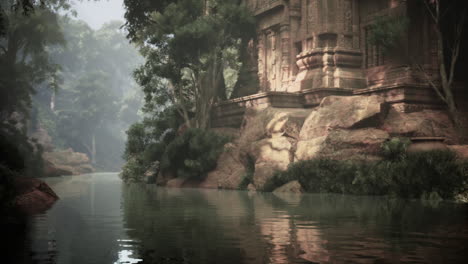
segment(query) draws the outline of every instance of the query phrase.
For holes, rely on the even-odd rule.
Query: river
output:
[[[21,240],[9,243],[9,256],[16,255],[16,263],[74,263],[78,264],[165,263],[355,263],[468,263],[468,206],[449,202],[407,201],[383,197],[333,195],[329,194],[277,195],[270,193],[251,193],[244,191],[189,189],[171,189],[139,184],[123,184],[116,173],[102,173],[69,177],[50,178],[45,180],[61,198],[50,210],[29,220]]]

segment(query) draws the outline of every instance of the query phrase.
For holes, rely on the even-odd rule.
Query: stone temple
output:
[[[324,97],[332,95],[381,95],[387,104],[401,112],[412,112],[424,109],[435,109],[443,107],[427,81],[426,75],[437,76],[437,43],[431,25],[431,20],[427,15],[421,2],[414,0],[244,0],[256,18],[256,38],[250,41],[243,57],[244,63],[240,85],[236,86],[231,100],[219,103],[213,111],[212,123],[213,127],[240,127],[246,108],[263,109],[267,107],[290,108],[312,108],[318,105]],[[376,20],[385,17],[408,19],[407,28],[399,40],[398,47],[390,52],[383,52],[382,48],[369,43],[369,30]],[[250,80],[242,83],[242,79]],[[423,67],[425,74],[420,71]]]

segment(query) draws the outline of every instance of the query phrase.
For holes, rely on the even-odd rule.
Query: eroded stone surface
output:
[[[338,96],[330,96],[323,99],[319,107],[316,108],[306,119],[300,133],[300,140],[308,140],[319,137],[326,136],[330,130],[337,129],[347,129],[355,127],[369,127],[378,125],[381,117],[381,105],[383,102],[383,98],[376,96],[354,96],[350,97]]]
[[[232,143],[228,143],[224,146],[224,150],[218,159],[216,170],[209,172],[205,180],[200,184],[200,187],[207,188],[237,189],[243,178],[245,174],[245,168],[243,164],[240,159],[238,146]]]
[[[446,137],[446,143],[452,143],[457,141],[457,135],[452,122],[447,114],[442,111],[430,110],[426,110],[410,113],[404,113],[391,109],[388,114],[383,124],[382,128],[390,133],[390,134],[411,137]]]
[[[303,193],[304,191],[300,183],[296,180],[285,184],[277,188],[272,192],[276,194],[279,193]]]
[[[70,148],[68,149],[59,151],[45,152],[43,154],[43,158],[45,163],[44,170],[44,174],[49,177],[67,175],[76,175],[94,172],[94,168],[90,165],[90,161],[87,155],[83,153],[75,152]]]
[[[21,210],[27,213],[33,214],[42,212],[46,210],[52,206],[59,198],[53,190],[44,182],[38,179],[17,177],[14,182],[14,187],[18,194],[14,202],[17,207]]]

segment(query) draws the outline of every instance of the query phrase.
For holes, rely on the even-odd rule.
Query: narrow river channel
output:
[[[325,194],[285,195],[239,191],[192,189],[171,189],[134,184],[129,185],[123,184],[115,172],[70,177],[50,178],[45,180],[61,198],[52,209],[30,220],[30,227],[26,236],[25,249],[15,248],[10,249],[23,257],[23,261],[18,257],[18,263],[74,263],[79,264],[164,263],[468,263],[468,206],[447,202],[440,203],[419,201],[406,201],[381,197],[346,196]],[[15,243],[12,247],[22,243]]]

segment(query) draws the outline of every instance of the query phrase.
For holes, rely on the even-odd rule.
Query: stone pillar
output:
[[[362,56],[359,45],[359,36],[358,1],[354,0],[309,0],[304,2],[307,12],[301,12],[307,15],[307,19],[302,18],[302,21],[306,21],[307,35],[303,45],[303,52],[298,56],[297,62],[300,69],[294,85],[300,90],[320,88],[364,88],[366,85],[366,81],[362,67]]]
[[[263,33],[262,31],[257,33],[258,39],[258,47],[257,45],[258,53],[258,78],[260,86],[260,91],[265,91],[266,82],[265,63],[265,44],[266,38],[264,32]]]
[[[290,53],[291,51],[290,46],[291,42],[290,33],[290,28],[289,24],[281,24],[280,27],[281,49],[281,88],[278,90],[285,91],[286,91],[287,86],[289,85],[290,69]]]

